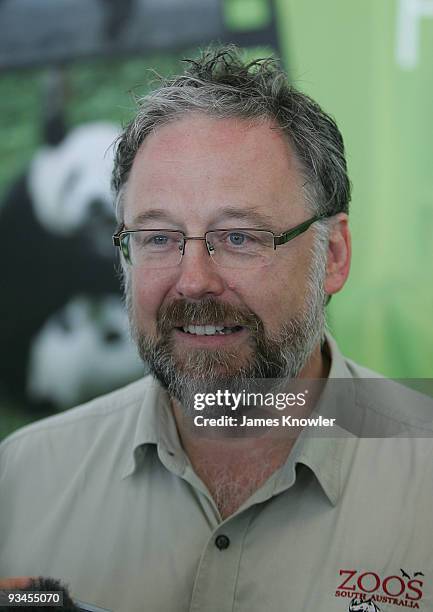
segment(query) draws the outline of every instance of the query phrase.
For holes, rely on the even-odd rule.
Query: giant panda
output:
[[[143,369],[130,340],[115,269],[116,263],[111,238],[115,224],[110,187],[110,177],[113,160],[113,143],[118,133],[117,125],[106,122],[94,122],[78,126],[37,150],[24,174],[13,184],[0,207],[0,232],[2,248],[2,287],[0,303],[0,389],[6,397],[44,411],[68,407],[121,385],[139,376]]]

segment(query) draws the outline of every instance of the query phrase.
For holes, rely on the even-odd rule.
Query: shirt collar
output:
[[[328,378],[332,379],[333,378],[353,378],[346,361],[338,347],[337,343],[329,333],[325,333],[325,346],[324,350],[326,350],[331,361],[331,366]]]
[[[353,445],[350,441],[351,435],[340,427],[335,427],[335,436],[330,437],[326,434],[311,430],[304,430],[297,440],[277,480],[275,493],[279,492],[292,485],[296,478],[296,466],[299,464],[307,466],[315,476],[323,491],[334,506],[337,504],[349,474],[347,468],[348,457],[347,453],[353,452]],[[340,406],[345,410],[355,409],[355,392],[354,387],[350,381],[353,377],[351,372],[333,337],[327,333],[324,349],[327,353],[331,363],[328,380],[345,379],[344,384],[336,383],[325,387],[316,410],[325,417],[328,413],[335,416],[335,405]]]
[[[345,457],[347,451],[349,450],[347,434],[341,431],[341,436],[332,438],[308,435],[301,436],[297,441],[298,446],[294,451],[292,459],[292,472],[299,465],[303,465],[310,469],[316,478],[326,496],[327,496],[332,505],[336,506],[344,488],[348,473],[345,469],[346,462]]]
[[[134,438],[129,446],[124,468],[122,474],[122,478],[126,478],[137,471],[143,463],[146,453],[151,445],[162,448],[169,457],[176,457],[177,461],[181,458],[182,468],[185,462],[184,453],[180,443],[174,418],[172,414],[170,400],[167,392],[153,376],[149,375],[145,379],[146,386],[137,419]]]

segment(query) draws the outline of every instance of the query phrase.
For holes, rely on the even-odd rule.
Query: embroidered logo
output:
[[[422,603],[424,582],[423,580],[424,574],[421,570],[413,572],[400,568],[400,574],[396,573],[383,576],[374,571],[353,569],[339,569],[339,576],[334,597],[350,599],[348,612],[377,612],[381,603],[414,609],[419,609]]]
[[[359,598],[354,598],[350,603],[349,608],[349,612],[380,612],[380,609],[371,598],[367,600],[357,599]]]

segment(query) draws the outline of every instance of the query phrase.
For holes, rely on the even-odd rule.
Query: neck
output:
[[[223,519],[232,514],[257,490],[261,487],[276,470],[284,464],[296,440],[296,437],[283,437],[277,440],[271,432],[267,432],[259,437],[223,437],[215,438],[195,435],[190,425],[190,417],[185,416],[186,412],[176,399],[172,399],[173,412],[182,444],[194,470],[206,486],[216,504]],[[329,358],[318,346],[301,372],[299,378],[310,379],[327,378],[330,364]]]

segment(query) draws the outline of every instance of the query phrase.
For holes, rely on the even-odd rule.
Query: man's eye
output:
[[[136,241],[138,247],[143,248],[158,248],[170,246],[173,242],[173,237],[166,234],[159,233],[155,234],[149,233],[151,234],[138,232],[135,237]]]
[[[156,246],[166,246],[170,239],[168,235],[159,234],[149,237],[149,243]]]
[[[226,239],[229,245],[232,246],[246,246],[251,239],[251,237],[244,233],[238,232],[231,232],[227,235]]]

